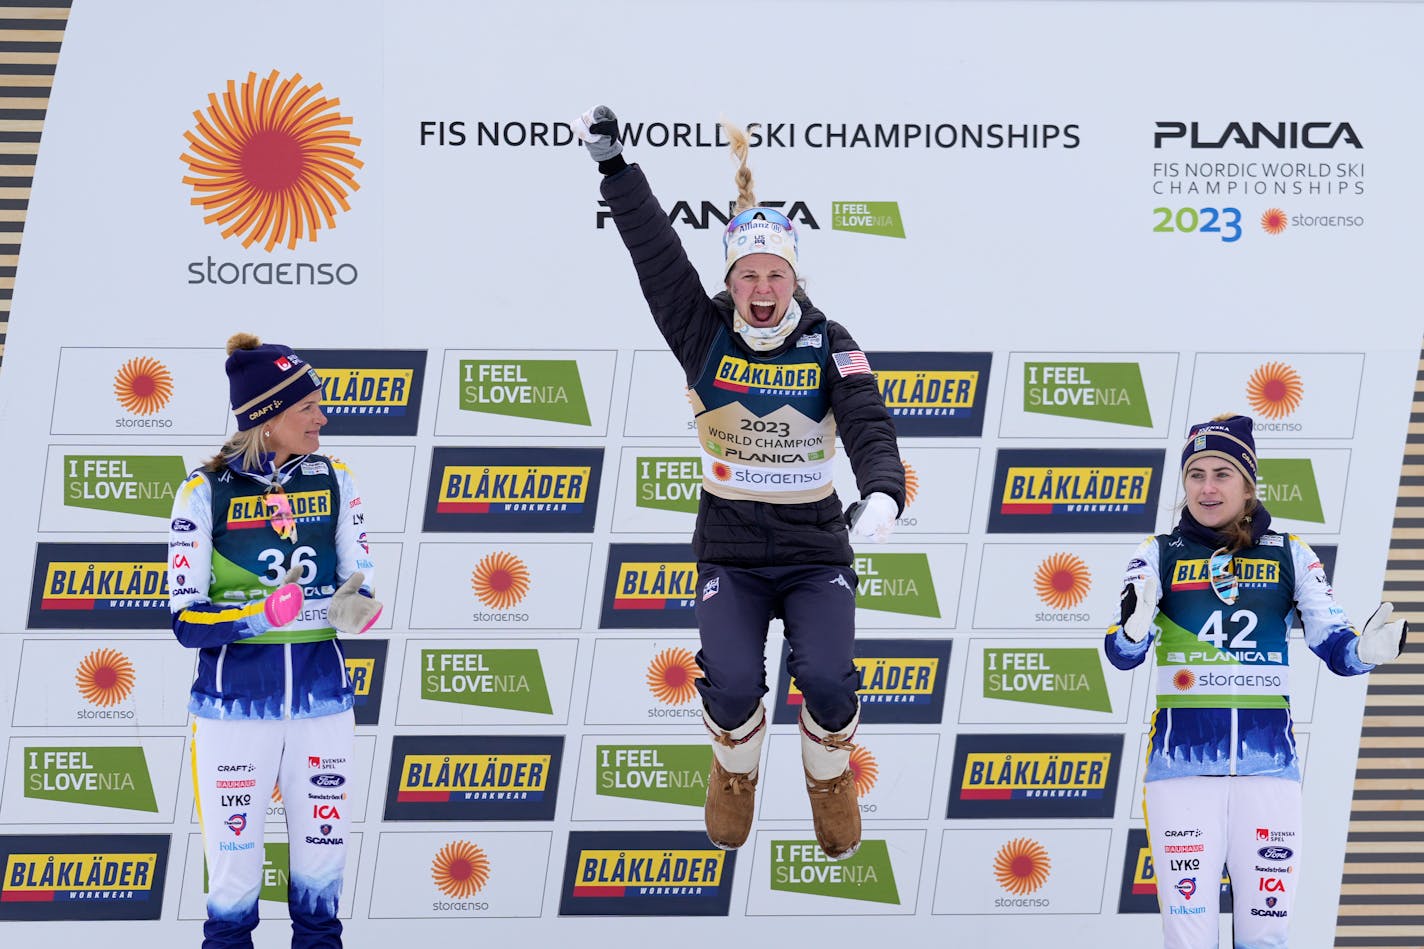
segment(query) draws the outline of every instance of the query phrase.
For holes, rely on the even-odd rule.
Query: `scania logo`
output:
[[[345,782],[345,777],[339,774],[322,773],[311,776],[310,783],[317,787],[328,788],[333,788],[342,786]]]
[[[1293,850],[1287,847],[1275,846],[1271,846],[1258,849],[1258,854],[1262,859],[1274,861],[1287,861],[1293,857]]]

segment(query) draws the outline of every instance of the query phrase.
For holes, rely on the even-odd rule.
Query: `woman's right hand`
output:
[[[585,145],[594,161],[601,162],[616,157],[622,150],[616,115],[606,105],[597,105],[581,115],[571,123],[576,137]]]
[[[300,578],[303,568],[297,564],[288,571],[283,584],[266,597],[263,603],[263,614],[270,628],[279,628],[289,623],[301,613],[304,602],[304,593],[302,587],[296,581]]]

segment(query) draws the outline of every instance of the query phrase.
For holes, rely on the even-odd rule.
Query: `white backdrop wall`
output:
[[[163,550],[170,487],[230,430],[221,345],[237,329],[293,345],[336,380],[324,449],[350,462],[363,488],[385,617],[349,654],[363,692],[350,803],[355,812],[343,909],[350,946],[457,937],[615,943],[667,934],[665,915],[709,915],[679,941],[880,936],[1060,943],[1151,945],[1157,934],[1152,867],[1143,861],[1141,778],[1151,669],[1122,674],[1098,658],[1099,633],[1114,617],[1117,572],[1140,536],[1175,521],[1175,457],[1189,422],[1229,409],[1256,415],[1268,504],[1332,564],[1337,597],[1359,621],[1377,604],[1421,333],[1413,276],[1422,136],[1399,91],[1420,85],[1414,4],[804,3],[609,3],[75,4],[44,127],[0,388],[0,423],[13,454],[0,479],[12,506],[0,598],[1,916],[22,940],[87,938],[100,918],[113,945],[189,946],[202,918],[204,876],[188,766],[185,701],[194,661],[166,633]],[[858,337],[896,408],[915,496],[891,545],[858,550],[866,720],[859,757],[867,846],[841,870],[813,858],[778,628],[767,649],[776,715],[753,839],[702,885],[650,892],[616,885],[620,852],[704,859],[699,780],[708,760],[686,671],[696,643],[688,597],[694,449],[678,372],[651,323],[617,234],[600,213],[597,173],[565,121],[599,100],[612,105],[709,288],[716,288],[732,167],[715,127],[720,116],[753,126],[758,196],[794,214],[810,296]],[[319,112],[349,118],[344,208],[293,249],[204,221],[189,159],[210,97],[274,73],[331,99]],[[1299,647],[1296,703],[1310,843],[1292,921],[1295,946],[1331,946],[1364,681],[1335,679]],[[544,763],[543,778],[496,794],[413,780],[416,762],[524,755]],[[974,786],[967,756],[1102,763],[1101,778],[1058,790]],[[1049,470],[1142,475],[1146,490],[1105,502],[1057,495],[1025,508],[1004,484]],[[24,868],[138,853],[151,883],[39,894]],[[574,474],[549,506],[480,509],[480,473]],[[281,801],[272,801],[260,945],[285,939]],[[279,135],[250,146],[235,175],[259,183],[292,174],[295,151]],[[90,565],[124,592],[88,593]]]

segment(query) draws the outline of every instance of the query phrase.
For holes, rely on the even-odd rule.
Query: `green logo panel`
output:
[[[63,459],[63,482],[64,504],[68,506],[168,519],[171,515],[174,495],[187,473],[181,456],[65,455]]]
[[[857,607],[864,609],[935,618],[941,617],[927,553],[875,553],[855,557],[854,565],[859,581],[857,592]]]
[[[1098,650],[1087,648],[988,648],[983,653],[984,698],[1101,712],[1112,711]]]
[[[898,202],[870,201],[862,202],[834,201],[832,205],[832,229],[842,231],[898,238],[906,238],[903,222]]]
[[[863,840],[858,851],[849,858],[837,861],[826,856],[814,840],[771,840],[771,889],[830,897],[898,905],[900,901],[886,840]]]
[[[597,791],[599,795],[669,803],[701,808],[706,801],[707,778],[711,762],[711,749],[706,745],[669,744],[665,745],[597,745],[595,751]]]
[[[137,746],[119,747],[34,746],[24,748],[24,795],[31,798],[156,813],[158,809],[143,749]]]
[[[1024,367],[1024,412],[1085,419],[1138,427],[1152,427],[1152,421],[1139,365],[1134,363],[1064,362],[1025,362]]]
[[[1260,499],[1274,516],[1321,524],[1326,523],[1312,461],[1308,458],[1288,459],[1264,459],[1259,459],[1258,482],[1257,488]]]
[[[577,360],[460,360],[459,409],[466,411],[558,422],[583,426],[591,424]]]
[[[694,456],[671,456],[649,457],[639,456],[636,460],[635,485],[637,506],[647,508],[694,514],[698,511],[702,479],[701,462]]]
[[[431,701],[514,710],[552,715],[552,707],[538,649],[421,649],[421,698]]]

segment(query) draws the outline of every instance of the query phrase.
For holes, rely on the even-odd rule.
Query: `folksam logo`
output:
[[[116,373],[113,385],[116,400],[128,414],[141,416],[154,415],[168,405],[174,393],[173,373],[161,362],[151,357],[143,356],[133,358],[125,362]]]

